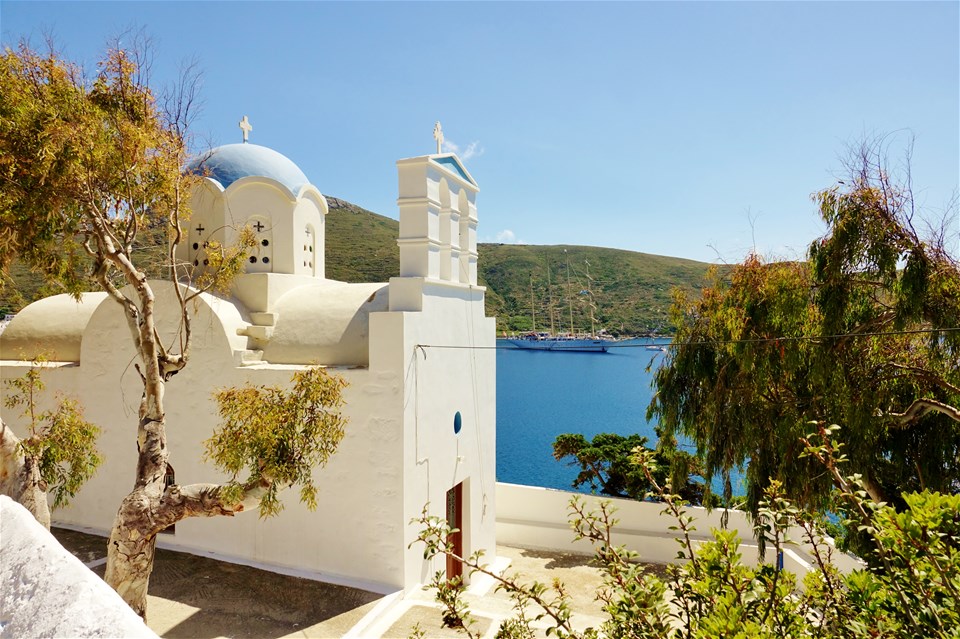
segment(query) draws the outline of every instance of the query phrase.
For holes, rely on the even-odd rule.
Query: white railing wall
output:
[[[501,544],[571,553],[592,554],[592,547],[587,540],[574,541],[574,534],[569,523],[570,513],[569,503],[575,493],[551,489],[503,483],[498,483],[496,496],[497,528],[497,543]],[[680,547],[676,540],[679,532],[669,529],[678,523],[672,516],[662,514],[664,504],[632,500],[580,495],[590,508],[597,511],[600,499],[612,502],[616,509],[615,518],[619,520],[614,529],[613,541],[639,553],[642,561],[654,563],[669,563],[675,561]],[[753,565],[759,560],[751,522],[742,511],[729,511],[728,528],[738,531],[741,541],[741,552],[746,563]],[[690,537],[695,544],[712,539],[711,528],[720,528],[722,511],[718,508],[709,513],[705,508],[689,507],[685,510],[695,518],[696,531]],[[784,568],[801,575],[815,562],[810,548],[798,542],[789,546],[784,554]],[[857,559],[833,550],[833,562],[843,571],[853,570],[861,565]],[[768,550],[765,560],[769,562],[777,560],[772,550]],[[799,542],[801,538],[799,531],[791,531],[789,536]]]

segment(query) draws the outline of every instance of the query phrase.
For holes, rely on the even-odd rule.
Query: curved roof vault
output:
[[[81,293],[79,301],[67,294],[61,294],[41,299],[28,305],[19,312],[0,336],[0,359],[28,361],[41,355],[51,361],[80,362],[82,336],[92,316],[107,294],[103,292]]]

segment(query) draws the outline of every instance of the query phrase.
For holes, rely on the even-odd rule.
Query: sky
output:
[[[448,151],[457,152],[481,188],[478,205],[480,241],[604,246],[730,264],[755,251],[771,258],[802,258],[809,243],[825,231],[810,195],[843,179],[843,159],[851,145],[866,137],[882,137],[895,165],[912,142],[912,180],[918,203],[935,219],[947,211],[960,183],[960,2],[529,2],[74,2],[58,3],[0,0],[0,38],[6,47],[27,39],[39,47],[50,33],[66,56],[93,71],[110,38],[141,28],[153,41],[153,82],[159,87],[174,80],[185,61],[195,61],[202,74],[202,109],[193,127],[195,149],[242,141],[238,121],[246,114],[253,127],[249,141],[273,148],[293,160],[322,192],[397,219],[396,160],[435,152],[434,121],[441,121]],[[954,218],[951,237],[960,244]]]

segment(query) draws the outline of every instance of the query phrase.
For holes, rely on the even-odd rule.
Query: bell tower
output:
[[[456,155],[451,153],[438,153],[398,160],[400,226],[399,243],[400,251],[400,277],[415,277],[471,285],[477,285],[477,218],[476,197],[480,189]]]

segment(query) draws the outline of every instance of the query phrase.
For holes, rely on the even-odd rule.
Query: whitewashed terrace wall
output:
[[[569,502],[576,494],[571,492],[505,483],[497,483],[497,544],[592,555],[592,545],[586,540],[575,541],[569,521]],[[638,552],[642,561],[654,563],[670,563],[676,561],[680,547],[676,541],[678,532],[669,528],[677,523],[671,516],[662,514],[664,504],[624,499],[579,495],[588,504],[588,510],[598,510],[600,500],[610,501],[616,508],[615,518],[620,521],[614,529],[613,542]],[[742,541],[741,550],[745,563],[756,566],[758,556],[752,525],[743,512],[729,511],[728,529],[737,530]],[[712,540],[711,528],[720,528],[721,509],[708,512],[705,508],[689,507],[685,511],[695,518],[694,525],[697,529],[691,538],[697,544]],[[784,568],[802,575],[815,562],[807,546],[799,544],[789,546],[784,558]],[[863,566],[858,560],[834,550],[833,563],[846,572]],[[775,561],[772,551],[767,550],[766,561]],[[799,531],[791,531],[790,538],[800,540]]]

